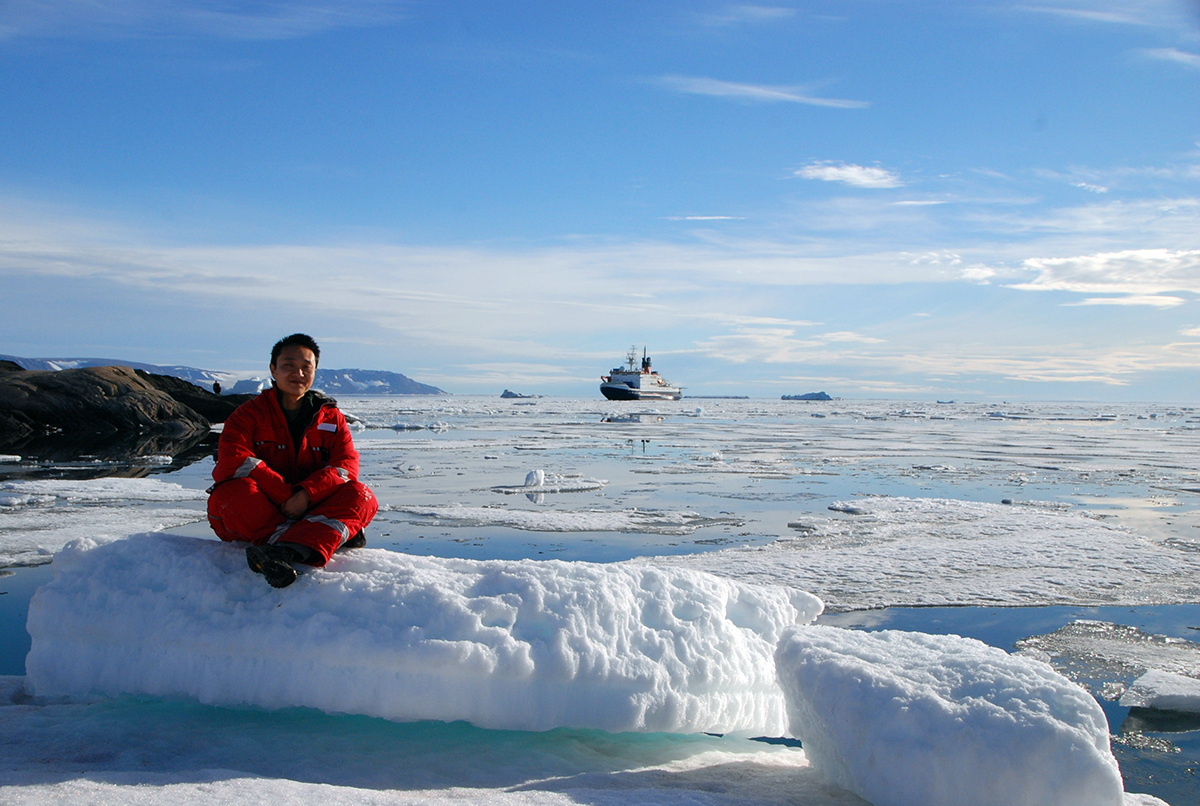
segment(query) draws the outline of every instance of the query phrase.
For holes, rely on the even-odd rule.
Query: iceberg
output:
[[[968,801],[975,806],[1121,806],[1126,803],[1120,771],[1111,751],[1104,711],[1086,691],[1038,660],[1012,655],[973,639],[896,631],[866,633],[822,626],[789,629],[775,653],[780,683],[786,693],[792,733],[800,738],[810,761],[836,784],[879,806],[956,806]]]
[[[243,550],[214,540],[148,533],[106,543],[76,540],[54,558],[54,579],[33,595],[27,622],[33,645],[26,661],[26,690],[35,697],[140,696],[193,698],[205,704],[282,708],[296,706],[397,720],[463,720],[484,728],[542,731],[562,726],[619,731],[705,732],[780,735],[787,729],[783,694],[775,680],[774,648],[786,627],[815,620],[823,606],[811,593],[727,581],[701,572],[636,565],[548,561],[473,561],[410,556],[379,549],[363,549],[335,557],[324,569],[313,569],[287,590],[272,589],[247,570]]]

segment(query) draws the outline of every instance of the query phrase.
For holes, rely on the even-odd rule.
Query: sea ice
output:
[[[50,562],[54,553],[72,540],[88,537],[119,537],[135,532],[172,528],[204,519],[203,511],[184,507],[142,506],[141,504],[184,503],[206,499],[205,492],[154,479],[108,478],[87,481],[65,480],[31,480],[0,483],[0,567],[44,564]]]
[[[530,531],[555,532],[611,531],[669,535],[685,535],[694,533],[699,527],[718,524],[739,525],[743,522],[733,518],[711,518],[692,511],[670,512],[654,510],[520,510],[501,507],[475,507],[452,505],[448,506],[394,506],[386,509],[430,519],[433,524],[456,526],[503,526]],[[522,488],[518,492],[537,491],[537,488]]]
[[[977,806],[1122,806],[1122,779],[1110,748],[1105,713],[1087,692],[1038,661],[1011,655],[972,639],[895,631],[868,633],[821,625],[789,629],[775,653],[780,683],[786,694],[792,734],[800,738],[811,762],[834,782],[878,806],[955,806],[967,802]]]
[[[740,732],[781,736],[786,727],[782,692],[775,681],[773,650],[786,626],[816,619],[822,603],[809,593],[729,582],[700,572],[643,565],[436,559],[367,548],[336,557],[324,569],[314,570],[285,590],[274,590],[247,569],[239,547],[211,540],[143,533],[105,544],[83,539],[56,555],[53,581],[39,589],[30,604],[26,687],[34,696],[81,696],[89,693],[192,697],[209,704],[248,704],[271,708],[301,706],[401,720],[465,720],[483,727],[530,730],[569,726],[613,731]]]
[[[1094,693],[1107,699],[1115,699],[1123,689],[1113,687],[1121,678],[1127,682],[1152,670],[1190,677],[1200,677],[1200,644],[1171,636],[1149,634],[1130,626],[1091,620],[1076,620],[1049,634],[1029,637],[1015,642],[1019,652],[1052,663],[1056,669],[1084,685],[1100,686]]]
[[[1150,670],[1137,679],[1129,689],[1120,697],[1120,705],[1128,707],[1140,707],[1196,713],[1200,713],[1200,679],[1158,670]]]
[[[1079,512],[944,499],[877,496],[833,503],[829,508],[845,516],[833,518],[811,517],[788,524],[803,534],[785,536],[768,545],[727,549],[699,554],[654,558],[654,563],[693,568],[744,581],[792,586],[815,592],[832,612],[891,606],[972,605],[1139,605],[1200,600],[1200,554],[1170,542],[1157,542]]]
[[[533,492],[550,493],[581,492],[600,490],[607,484],[606,480],[585,478],[580,475],[567,475],[548,473],[541,469],[529,471],[526,477],[524,483],[520,485],[500,485],[492,487],[493,491],[508,494],[516,494]]]

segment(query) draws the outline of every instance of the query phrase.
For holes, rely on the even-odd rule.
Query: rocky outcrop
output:
[[[223,423],[238,406],[255,396],[248,394],[217,395],[188,381],[172,376],[149,373],[138,368],[135,373],[142,379],[157,389],[201,415],[211,423]]]
[[[150,434],[173,438],[185,438],[210,431],[210,420],[151,383],[128,367],[99,367],[57,371],[0,371],[0,446],[34,437],[57,434],[77,439],[103,440]]]

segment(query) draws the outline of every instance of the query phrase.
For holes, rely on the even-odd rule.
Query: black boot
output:
[[[366,540],[364,532],[361,530],[350,538],[337,549],[335,551],[341,551],[349,549],[363,548],[366,544]]]
[[[276,588],[284,588],[296,581],[298,575],[291,564],[301,559],[295,551],[287,547],[267,544],[262,546],[252,545],[246,549],[248,566],[253,571],[264,576],[270,585]]]

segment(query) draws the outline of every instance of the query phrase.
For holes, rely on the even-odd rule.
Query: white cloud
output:
[[[1138,306],[1142,305],[1160,308],[1170,308],[1183,304],[1187,301],[1180,297],[1161,295],[1131,295],[1122,297],[1111,297],[1089,298],[1080,301],[1064,304],[1071,307],[1101,305]]]
[[[1024,266],[1038,275],[1033,281],[1011,285],[1015,289],[1035,291],[1065,291],[1084,294],[1107,294],[1122,295],[1124,302],[1103,298],[1093,298],[1085,304],[1146,304],[1168,307],[1182,302],[1166,295],[1176,291],[1200,295],[1200,250],[1136,249],[1116,252],[1048,259],[1036,258],[1024,261]]]
[[[797,14],[794,8],[771,6],[736,4],[727,6],[722,9],[699,15],[700,22],[705,26],[714,27],[723,27],[742,24],[757,24],[774,22],[779,20],[793,17]]]
[[[1200,54],[1193,53],[1182,51],[1172,48],[1160,48],[1158,49],[1148,49],[1141,51],[1146,56],[1153,59],[1172,62],[1184,65],[1188,67],[1200,69]]]
[[[795,171],[796,176],[807,179],[840,182],[856,187],[867,188],[888,188],[899,187],[903,185],[898,175],[883,168],[831,162],[816,162]]]
[[[766,103],[785,102],[837,108],[863,108],[870,106],[867,102],[819,97],[811,94],[807,85],[764,85],[732,82],[703,77],[665,76],[657,80],[665,86],[683,93]]]
[[[1187,21],[1180,3],[1175,0],[1057,0],[1051,3],[1019,5],[1014,6],[1015,10],[1053,15],[1074,20],[1112,24],[1174,28],[1179,30]]]
[[[292,39],[331,29],[386,24],[399,19],[403,5],[398,0],[290,0],[286,3],[269,0],[236,4],[211,0],[112,0],[108,2],[80,2],[76,0],[10,0],[0,6],[0,40],[22,37],[118,38],[152,36],[208,36],[227,39],[260,40]]]

